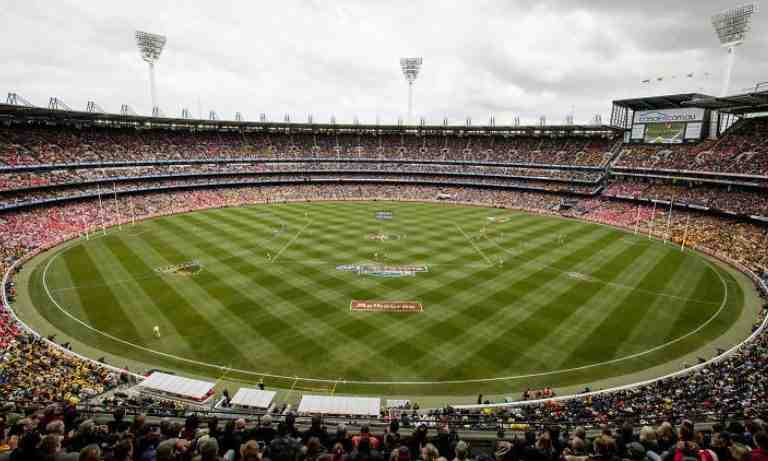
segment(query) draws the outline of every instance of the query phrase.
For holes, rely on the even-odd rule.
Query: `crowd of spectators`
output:
[[[687,245],[705,248],[720,254],[726,255],[733,260],[743,264],[759,276],[768,272],[768,254],[765,250],[768,239],[768,227],[723,216],[719,216],[697,211],[674,208],[670,216],[668,207],[653,207],[652,205],[621,201],[602,200],[598,201],[599,205],[591,208],[587,214],[580,214],[580,218],[632,228],[637,227],[640,233],[655,232],[678,244],[685,240]]]
[[[293,414],[288,414],[277,423],[268,415],[255,424],[242,419],[231,419],[220,422],[216,417],[204,419],[191,414],[183,423],[169,419],[151,423],[143,413],[127,418],[123,409],[117,409],[112,418],[100,421],[83,416],[71,405],[53,404],[25,415],[8,415],[0,429],[0,457],[11,460],[152,461],[430,461],[621,461],[764,461],[768,456],[768,439],[766,423],[760,419],[716,423],[709,429],[697,428],[690,420],[683,420],[675,426],[669,420],[656,425],[646,424],[637,429],[632,424],[604,425],[592,431],[577,425],[562,426],[554,423],[539,428],[523,427],[513,433],[499,432],[496,439],[474,445],[473,441],[458,431],[449,418],[442,419],[432,431],[423,423],[411,428],[401,428],[400,420],[393,420],[378,433],[365,424],[355,431],[342,422],[329,429],[322,417],[314,416],[308,426],[301,427]]]
[[[742,119],[720,139],[704,141],[700,143],[672,145],[642,145],[625,147],[616,161],[616,167],[700,171],[768,176],[768,117]]]
[[[535,178],[520,179],[516,177],[464,175],[458,174],[437,175],[419,174],[407,174],[366,172],[362,173],[350,171],[344,172],[323,171],[295,174],[261,172],[256,176],[244,176],[237,174],[226,174],[211,176],[179,176],[135,178],[129,181],[72,183],[58,187],[4,191],[0,191],[0,207],[18,205],[49,199],[68,198],[85,195],[101,195],[107,199],[116,194],[133,191],[156,188],[230,186],[243,186],[276,183],[291,183],[296,184],[318,182],[338,181],[363,183],[367,182],[413,184],[444,184],[449,187],[453,185],[470,184],[493,187],[544,190],[556,192],[569,192],[585,194],[592,194],[599,186],[595,184],[564,182]]]
[[[343,158],[476,160],[544,164],[599,166],[610,160],[610,152],[617,140],[594,136],[561,138],[539,136],[507,136],[491,135],[479,136],[402,134],[398,135],[382,135],[374,133],[340,134],[329,132],[310,134],[279,133],[275,132],[205,131],[85,127],[81,128],[34,125],[13,125],[0,128],[0,164],[14,165],[114,161],[202,159],[259,157],[266,158],[345,157]]]
[[[618,181],[609,185],[604,191],[604,195],[671,201],[680,204],[696,205],[722,211],[740,214],[768,216],[768,190],[760,189],[745,189],[739,190],[734,187],[692,186],[679,185],[667,183],[658,183]]]

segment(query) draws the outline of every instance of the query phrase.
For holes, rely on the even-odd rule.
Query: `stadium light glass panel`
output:
[[[735,53],[736,47],[744,42],[751,27],[751,18],[756,13],[758,8],[756,3],[752,3],[736,7],[722,12],[712,16],[711,21],[720,42],[722,46],[728,50],[727,60],[725,66],[721,96],[726,96],[729,90],[732,73],[735,61]]]

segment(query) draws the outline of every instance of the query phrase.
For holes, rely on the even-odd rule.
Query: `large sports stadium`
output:
[[[643,79],[635,87],[619,84],[609,73],[637,74],[618,53],[598,75],[606,86],[594,95],[582,74],[572,83],[553,70],[499,85],[490,103],[480,88],[466,86],[468,112],[495,108],[485,124],[467,117],[457,124],[415,104],[440,107],[456,62],[483,67],[480,50],[457,48],[455,57],[404,57],[391,66],[408,107],[387,123],[377,115],[392,105],[385,87],[351,77],[333,98],[348,109],[357,84],[370,87],[358,101],[377,117],[298,121],[288,113],[281,120],[208,112],[162,108],[158,94],[173,98],[190,91],[180,70],[189,47],[169,36],[138,30],[127,38],[144,80],[148,64],[150,110],[137,111],[127,103],[110,112],[91,99],[81,111],[57,95],[38,105],[40,76],[10,91],[0,109],[0,274],[3,284],[0,318],[0,421],[0,449],[15,459],[56,459],[79,451],[81,459],[276,461],[470,460],[493,451],[498,461],[674,460],[758,461],[768,439],[768,359],[768,84],[756,80],[757,64],[745,89],[735,55],[745,49],[758,5],[749,3],[712,15],[710,23],[727,59],[715,89],[708,68]],[[229,43],[218,89],[224,97],[254,69]],[[574,106],[560,122],[544,116],[543,105],[585,101],[590,110],[599,96],[600,112],[580,122]],[[291,88],[295,101],[323,100],[341,73],[334,73],[333,84],[318,80],[317,89]],[[317,75],[318,57],[310,49],[284,54],[278,68],[298,56],[308,75]],[[584,27],[603,13],[586,6],[563,17]],[[341,6],[324,20],[344,28],[354,14]],[[277,108],[286,96],[263,82],[274,99],[258,103]],[[580,68],[566,42],[556,55]],[[554,17],[536,10],[528,13],[544,26]],[[424,76],[433,61],[447,80]],[[506,17],[501,10],[487,17],[489,30]],[[380,75],[349,55],[343,62]],[[702,64],[681,51],[681,66]],[[524,91],[528,77],[542,90]],[[293,74],[277,87],[294,85]]]

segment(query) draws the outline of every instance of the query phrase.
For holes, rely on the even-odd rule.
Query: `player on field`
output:
[[[153,334],[156,338],[160,338],[160,330],[158,325],[155,325],[153,328]]]

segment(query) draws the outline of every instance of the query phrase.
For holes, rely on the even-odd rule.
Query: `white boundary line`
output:
[[[486,256],[469,236],[459,225],[454,223],[455,227],[462,233],[465,238],[473,247],[485,260],[489,266],[494,266],[493,262]]]
[[[632,286],[615,282],[608,282],[587,274],[590,279],[578,279],[582,281],[623,289],[638,290],[643,293],[697,304],[712,305],[717,305],[717,302],[712,302],[701,300],[694,298],[688,298],[670,294],[637,288]],[[560,274],[570,275],[570,271],[564,271],[552,265],[543,263],[534,263],[533,265],[538,267],[556,272]],[[519,255],[513,251],[500,245],[495,241],[486,237],[486,240],[501,250],[511,255],[512,259],[518,259]],[[643,246],[648,246],[651,244],[647,241],[637,242]],[[523,261],[522,264],[533,263],[533,259],[528,261]],[[709,264],[710,268],[713,267]]]
[[[275,256],[270,259],[270,263],[276,262],[279,257],[285,249],[298,239],[301,234],[312,224],[312,221],[308,221],[281,249],[277,252]]]
[[[571,368],[512,376],[461,380],[401,380],[394,378],[385,381],[369,380],[343,380],[348,384],[375,385],[426,385],[449,384],[465,384],[507,381],[560,374],[583,370],[615,363],[636,358],[654,352],[684,339],[697,333],[719,316],[726,304],[728,295],[727,284],[718,271],[716,273],[725,287],[725,295],[719,309],[708,319],[693,331],[645,351],[601,362]],[[42,275],[42,283],[49,298],[60,311],[75,321],[88,329],[120,343],[153,354],[204,367],[219,369],[224,365],[213,364],[154,350],[119,338],[95,328],[69,313],[53,298],[47,285],[47,272],[52,262],[63,252],[58,252],[48,261]],[[324,378],[298,377],[256,372],[249,370],[230,368],[230,370],[241,374],[280,379],[295,379],[300,381],[330,383],[337,381],[336,380]],[[660,377],[654,380],[662,379],[666,377]],[[667,377],[677,375],[673,374]],[[584,222],[588,221],[578,220]]]

